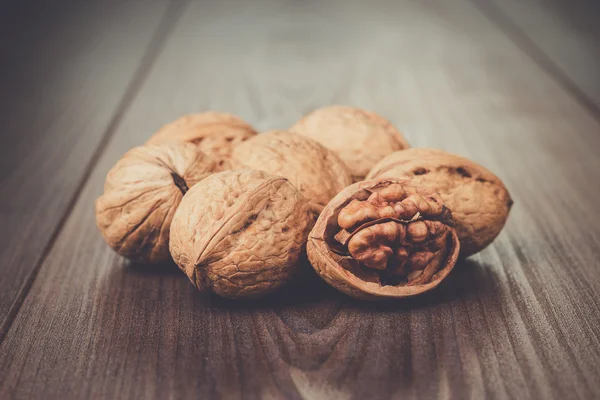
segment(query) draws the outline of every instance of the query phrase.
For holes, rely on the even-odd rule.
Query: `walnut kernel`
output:
[[[393,153],[379,162],[369,173],[368,178],[390,177],[400,179],[410,179],[416,185],[429,188],[439,193],[445,203],[452,211],[457,233],[461,243],[461,256],[467,256],[479,252],[491,243],[501,231],[508,217],[513,201],[503,182],[495,175],[482,166],[468,159],[441,150],[420,148],[414,148]]]
[[[309,259],[317,273],[330,284],[345,293],[360,299],[396,298],[411,296],[433,289],[445,278],[454,267],[459,251],[459,243],[453,225],[451,213],[436,193],[428,189],[412,186],[400,180],[383,178],[355,183],[342,191],[326,206],[310,234],[307,247]]]

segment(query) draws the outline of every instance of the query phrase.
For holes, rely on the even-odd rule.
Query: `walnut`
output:
[[[452,211],[461,245],[461,256],[465,257],[480,251],[490,244],[500,232],[506,221],[513,202],[509,193],[501,180],[487,169],[468,159],[440,150],[415,148],[393,153],[380,161],[369,173],[368,178],[389,177],[413,180],[417,185],[429,188],[438,192],[446,204]]]
[[[287,178],[307,200],[313,213],[318,215],[329,201],[341,190],[352,183],[350,173],[345,165],[338,156],[318,143],[305,137],[284,131],[273,131],[260,134],[235,148],[232,154],[231,164],[235,168],[244,168],[260,170]]]
[[[164,126],[148,140],[147,144],[158,144],[171,141],[184,141],[196,144],[201,151],[217,159],[220,167],[227,168],[229,157],[233,148],[240,143],[256,135],[254,128],[240,118],[231,114],[211,111],[184,116]]]
[[[313,219],[306,201],[293,185],[283,177],[270,175],[261,171],[238,170],[217,173],[202,181],[189,190],[172,220],[170,250],[174,260],[200,291],[212,291],[221,296],[230,298],[257,297],[264,295],[278,288],[291,279],[298,267],[298,260],[304,250],[308,234],[312,226]]]
[[[398,298],[411,296],[433,289],[448,275],[456,263],[460,246],[453,225],[451,212],[443,203],[439,195],[429,189],[413,186],[401,180],[384,178],[355,183],[336,195],[322,212],[309,236],[307,247],[309,260],[319,275],[332,286],[347,294],[360,299]]]
[[[194,145],[187,143],[172,143],[161,145],[148,145],[134,148],[125,154],[108,173],[105,183],[103,195],[98,198],[95,205],[97,224],[107,243],[119,254],[134,261],[149,263],[157,263],[170,259],[168,245],[171,220],[182,198],[189,188],[212,173],[218,168],[215,160],[200,152]]]
[[[291,132],[301,134],[314,140],[337,153],[349,168],[354,181],[361,181],[373,166],[385,156],[395,151],[404,149],[410,146],[401,133],[386,119],[372,112],[347,106],[329,106],[314,111],[305,116],[290,129]]]

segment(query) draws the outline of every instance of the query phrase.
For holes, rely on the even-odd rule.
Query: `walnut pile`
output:
[[[389,177],[401,179],[411,179],[414,184],[434,190],[439,193],[445,203],[452,211],[458,236],[461,243],[461,255],[465,257],[480,251],[491,243],[501,231],[506,221],[513,202],[508,191],[500,179],[485,168],[468,159],[441,150],[413,148],[394,153],[383,159],[370,171],[368,178]]]
[[[317,216],[328,202],[339,192],[353,182],[345,164],[336,154],[314,141],[305,137],[284,131],[272,131],[258,135],[235,148],[232,155],[232,167],[260,170],[287,178],[307,200],[312,211]]]
[[[308,260],[318,275],[333,287],[353,297],[368,300],[409,297],[426,292],[438,286],[452,271],[459,256],[465,257],[484,249],[498,236],[506,221],[512,205],[511,197],[501,180],[485,168],[467,159],[440,150],[411,148],[400,132],[386,119],[372,112],[349,106],[331,106],[318,109],[306,115],[287,131],[273,130],[258,134],[250,124],[231,114],[211,111],[187,115],[162,127],[147,143],[126,153],[108,173],[103,193],[96,201],[96,223],[109,246],[127,259],[146,264],[174,261],[199,291],[236,299],[261,297],[273,292],[297,278]]]
[[[216,159],[220,167],[227,168],[231,152],[235,146],[255,136],[257,132],[250,125],[240,118],[232,114],[217,112],[206,112],[184,116],[164,126],[149,139],[148,144],[158,144],[175,141],[193,142],[200,150]]]
[[[119,254],[132,260],[145,263],[158,263],[170,259],[169,248],[169,230],[172,218],[181,200],[189,188],[218,169],[216,161],[198,150],[194,145],[187,143],[172,143],[164,145],[148,145],[134,148],[125,154],[108,173],[104,187],[104,192],[95,203],[97,224],[107,243]]]
[[[306,136],[320,143],[340,156],[350,170],[354,181],[363,180],[371,168],[384,157],[395,151],[410,147],[408,143],[401,133],[386,119],[372,112],[348,106],[330,106],[315,110],[302,118],[289,131]]]
[[[228,298],[259,297],[277,289],[292,278],[298,265],[298,261],[305,248],[306,240],[313,223],[313,219],[306,201],[289,181],[282,177],[271,175],[261,171],[240,170],[217,173],[196,184],[185,196],[174,217],[171,226],[170,250],[174,260],[200,291],[211,291]]]
[[[326,206],[309,236],[308,245],[308,256],[311,263],[320,276],[333,286],[351,296],[363,299],[373,299],[385,297],[407,297],[428,291],[438,285],[454,267],[459,253],[459,243],[453,224],[451,212],[434,191],[413,186],[401,180],[383,178],[356,183],[343,190]]]

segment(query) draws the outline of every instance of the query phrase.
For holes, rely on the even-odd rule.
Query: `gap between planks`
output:
[[[512,41],[521,51],[527,55],[543,70],[564,89],[564,91],[572,96],[579,104],[583,106],[596,121],[600,123],[600,108],[569,76],[531,39],[529,35],[514,22],[508,15],[489,0],[469,0],[480,13],[486,18]]]
[[[164,15],[138,65],[129,84],[115,110],[114,114],[103,133],[102,138],[85,169],[84,173],[77,186],[74,193],[68,203],[66,210],[59,220],[32,271],[24,282],[11,306],[5,319],[0,326],[0,344],[2,344],[18,314],[42,266],[53,247],[81,194],[85,185],[114,134],[123,117],[135,99],[148,75],[188,4],[190,0],[172,0]]]

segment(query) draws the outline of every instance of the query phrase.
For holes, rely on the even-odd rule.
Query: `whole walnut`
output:
[[[318,215],[326,204],[340,191],[353,182],[345,164],[336,154],[311,139],[285,131],[271,131],[258,135],[235,148],[232,154],[231,163],[234,168],[244,168],[264,171],[271,174],[285,177],[292,183],[307,200],[313,213]]]
[[[306,200],[287,179],[260,171],[246,170],[237,170],[217,173],[200,182],[187,193],[174,216],[171,226],[170,250],[174,260],[199,290],[214,292],[219,295],[230,298],[259,297],[278,288],[291,279],[298,267],[298,261],[305,248],[307,237],[313,222]]]
[[[480,251],[490,244],[501,231],[506,221],[513,202],[508,191],[500,179],[484,167],[468,159],[441,150],[420,148],[414,148],[394,153],[383,159],[370,171],[368,178],[390,177],[413,180],[417,185],[429,188],[438,192],[446,204],[452,211],[461,245],[461,256],[465,257]]]
[[[355,183],[336,195],[322,212],[309,236],[307,250],[310,262],[318,274],[332,286],[349,295],[361,299],[401,298],[423,293],[436,287],[452,270],[458,257],[460,246],[453,224],[451,212],[443,203],[439,195],[432,190],[414,186],[402,180],[384,178]]]
[[[362,181],[371,168],[384,157],[395,151],[404,149],[410,146],[401,133],[386,119],[372,112],[348,106],[330,106],[318,109],[306,115],[293,126],[289,131],[311,138],[337,153],[349,168],[354,181]]]
[[[147,144],[158,144],[173,141],[184,141],[196,144],[201,151],[216,159],[222,168],[227,168],[229,157],[233,148],[240,143],[256,135],[255,129],[242,119],[234,115],[226,113],[209,111],[201,113],[186,115],[164,126],[148,140]]]
[[[216,161],[199,151],[194,145],[187,143],[171,143],[162,145],[147,145],[135,148],[126,153],[108,173],[104,187],[104,192],[97,200],[95,206],[97,224],[107,243],[119,254],[134,261],[149,263],[157,263],[170,259],[168,245],[171,220],[182,198],[189,188],[218,169]]]

